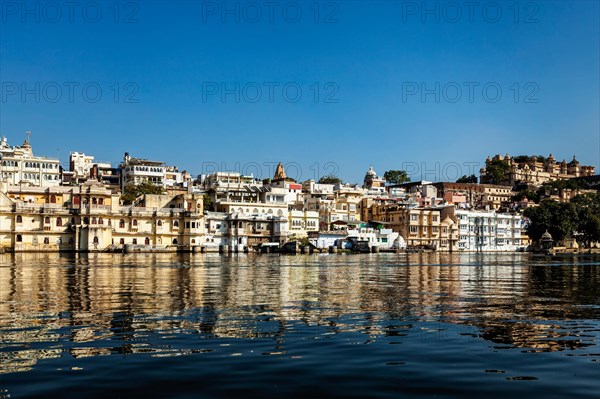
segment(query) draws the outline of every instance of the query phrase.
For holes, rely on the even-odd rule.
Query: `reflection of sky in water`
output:
[[[563,358],[584,358],[597,364],[600,354],[596,346],[600,328],[600,268],[595,265],[598,258],[565,258],[563,263],[521,255],[490,255],[412,254],[283,256],[151,255],[71,257],[33,254],[0,257],[0,373],[33,370],[41,359],[76,358],[137,354],[158,357],[200,354],[238,356],[253,354],[302,358],[294,353],[328,344],[330,351],[338,345],[400,345],[413,351],[466,351],[470,346],[483,345],[494,353],[517,349],[518,353],[563,352]],[[390,359],[386,365],[403,365],[405,361]],[[486,373],[505,372],[490,368]]]

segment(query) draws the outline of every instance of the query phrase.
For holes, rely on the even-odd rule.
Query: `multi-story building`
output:
[[[303,209],[310,211],[316,211],[319,215],[318,229],[323,231],[328,230],[330,224],[329,217],[329,212],[335,199],[334,184],[322,184],[316,183],[313,179],[303,182],[302,187],[304,203]]]
[[[525,250],[525,245],[523,241],[524,236],[524,220],[522,216],[517,214],[498,213],[493,211],[481,212],[483,211],[456,210],[455,214],[458,221],[459,231],[459,237],[458,246],[460,251],[473,251],[477,252],[494,251],[510,251]]]
[[[319,213],[315,211],[291,210],[289,213],[289,236],[295,238],[307,237],[312,232],[319,232]]]
[[[33,155],[32,147],[29,142],[29,132],[27,132],[28,138],[21,146],[10,146],[7,142],[6,138],[2,137],[0,141],[0,174],[4,180],[13,185],[24,184],[39,187],[50,187],[60,185],[61,180],[60,175],[61,173],[59,160],[37,156]]]
[[[122,249],[175,251],[180,250],[190,250],[199,244],[204,231],[202,196],[192,194],[175,196],[159,195],[146,195],[139,206],[121,206],[118,197],[97,181],[90,181],[77,186],[62,186],[45,188],[20,186],[3,186],[0,195],[0,244],[3,248],[18,252],[29,251],[105,251]]]
[[[480,183],[492,183],[494,178],[489,172],[490,166],[495,162],[497,163],[502,162],[505,166],[505,172],[500,181],[494,182],[501,185],[514,186],[524,184],[538,186],[551,181],[580,177],[593,176],[595,173],[595,166],[582,166],[574,155],[572,162],[567,163],[565,159],[561,162],[557,162],[551,153],[545,160],[540,160],[535,156],[520,156],[512,158],[507,153],[505,156],[497,155],[492,158],[488,157],[486,161],[486,166],[480,170]]]
[[[180,186],[184,185],[183,173],[178,171],[177,167],[173,166],[168,166],[163,162],[130,157],[129,153],[125,153],[123,160],[120,166],[121,184],[121,189],[130,184],[138,185],[144,182],[149,182],[164,188]]]
[[[374,170],[372,164],[369,169],[366,173],[364,180],[363,187],[366,191],[367,194],[372,195],[380,195],[386,193],[386,180],[378,176]]]
[[[73,173],[73,179],[78,182],[80,179],[84,181],[90,176],[90,173],[94,164],[94,156],[87,155],[83,153],[75,152],[71,152],[69,158],[69,171]]]
[[[387,203],[383,204],[374,204],[371,208],[373,220],[394,231],[399,232],[409,247],[426,247],[435,249],[441,251],[453,251],[458,249],[458,227],[456,222],[453,217],[454,206],[418,207],[410,206],[400,203],[392,204]]]
[[[467,183],[442,182],[433,184],[438,190],[439,194],[447,203],[456,205],[465,208],[472,208],[497,210],[504,206],[506,206],[511,202],[514,195],[512,188],[508,186],[487,184]]]

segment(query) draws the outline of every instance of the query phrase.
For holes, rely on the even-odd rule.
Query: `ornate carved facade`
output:
[[[511,158],[509,154],[504,155],[506,156],[497,155],[492,158],[488,157],[486,161],[486,167],[480,170],[480,183],[494,183],[492,177],[487,172],[494,161],[499,161],[503,162],[507,165],[507,169],[504,174],[502,181],[494,182],[498,184],[514,186],[518,184],[524,184],[539,185],[548,182],[579,177],[594,176],[595,172],[595,166],[582,166],[574,155],[572,162],[567,163],[565,159],[561,162],[557,162],[551,153],[545,160],[538,160],[537,156],[527,157],[519,157]]]

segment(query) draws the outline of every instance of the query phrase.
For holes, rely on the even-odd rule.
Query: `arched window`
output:
[[[103,218],[101,217],[99,218],[98,219],[98,223],[99,225],[103,225]]]
[[[176,238],[173,239],[173,244],[176,245],[178,244],[178,242]]]
[[[179,223],[176,219],[173,223],[174,228],[175,227],[179,227]]]
[[[195,238],[194,240],[193,238],[191,241],[192,244],[195,244],[196,242]]]
[[[49,244],[50,242],[49,243],[49,239],[50,238],[46,237],[44,239],[44,244]]]
[[[21,215],[17,215],[16,219],[16,223],[22,223],[22,217]]]
[[[150,240],[147,236],[145,239],[145,245],[150,245]]]
[[[134,219],[132,223],[133,226],[137,226],[138,224],[138,223],[137,219]]]
[[[104,199],[102,198],[98,198],[98,203],[99,205],[103,205],[104,203]]]
[[[123,228],[125,227],[125,223],[124,219],[120,219],[119,224],[119,228]]]
[[[16,237],[16,241],[18,242],[22,242],[22,235],[17,235]]]
[[[135,237],[132,241],[132,244],[137,245],[137,240]]]
[[[162,224],[163,224],[161,220],[158,220],[157,223],[158,226],[162,226]]]
[[[51,203],[56,203],[56,197],[55,195],[51,195],[50,200]]]
[[[49,218],[48,216],[44,218],[44,223],[46,224],[50,224],[50,216]]]
[[[93,242],[94,244],[98,244],[99,242],[99,238],[96,236],[94,236]]]
[[[57,227],[61,227],[62,225],[62,219],[61,217],[57,217],[56,224]]]
[[[97,224],[97,220],[96,217],[93,217],[91,220],[91,224]]]
[[[121,245],[125,243],[125,241],[123,237],[122,239],[121,237],[120,242]]]
[[[89,224],[89,219],[88,217],[84,217],[83,222],[83,224]]]
[[[97,205],[97,199],[96,197],[92,197],[92,205]]]

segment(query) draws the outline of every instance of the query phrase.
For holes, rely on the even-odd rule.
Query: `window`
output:
[[[59,216],[56,220],[56,225],[57,227],[61,227],[62,225],[62,218],[60,217]]]
[[[410,226],[410,233],[417,233],[418,231],[418,227],[416,226]]]
[[[178,242],[176,238],[174,238],[172,242],[173,242],[174,245],[178,244]]]
[[[17,215],[16,219],[16,223],[22,223],[22,217],[21,215]]]
[[[147,236],[145,239],[145,245],[150,245],[150,240]]]
[[[44,244],[46,244],[46,245],[50,243],[49,240],[48,236],[47,238],[46,236],[44,239]]]
[[[103,218],[100,217],[98,220],[98,224],[103,225]]]
[[[124,238],[121,238],[120,240],[120,244],[123,245],[125,242]]]
[[[96,217],[93,217],[91,221],[93,225],[94,224],[97,224],[97,220]]]
[[[414,214],[412,214],[410,215],[411,219],[409,220],[413,221],[417,221],[418,219],[418,215]]]
[[[17,235],[16,237],[16,241],[18,242],[22,242],[22,235]]]
[[[162,224],[163,224],[161,220],[158,220],[157,222],[157,226],[162,226]]]
[[[83,224],[89,224],[89,219],[88,217],[84,217]]]
[[[175,227],[179,227],[179,223],[176,219],[173,223],[174,228]]]
[[[99,238],[96,236],[94,236],[93,243],[95,244],[99,244]]]
[[[50,217],[45,217],[44,219],[44,223],[46,224],[50,224]]]
[[[119,228],[123,228],[125,227],[125,223],[124,219],[120,219],[119,224]]]
[[[132,241],[132,244],[137,245],[137,240],[135,237]]]
[[[137,219],[134,219],[132,223],[133,226],[137,226],[138,224],[138,223]]]

